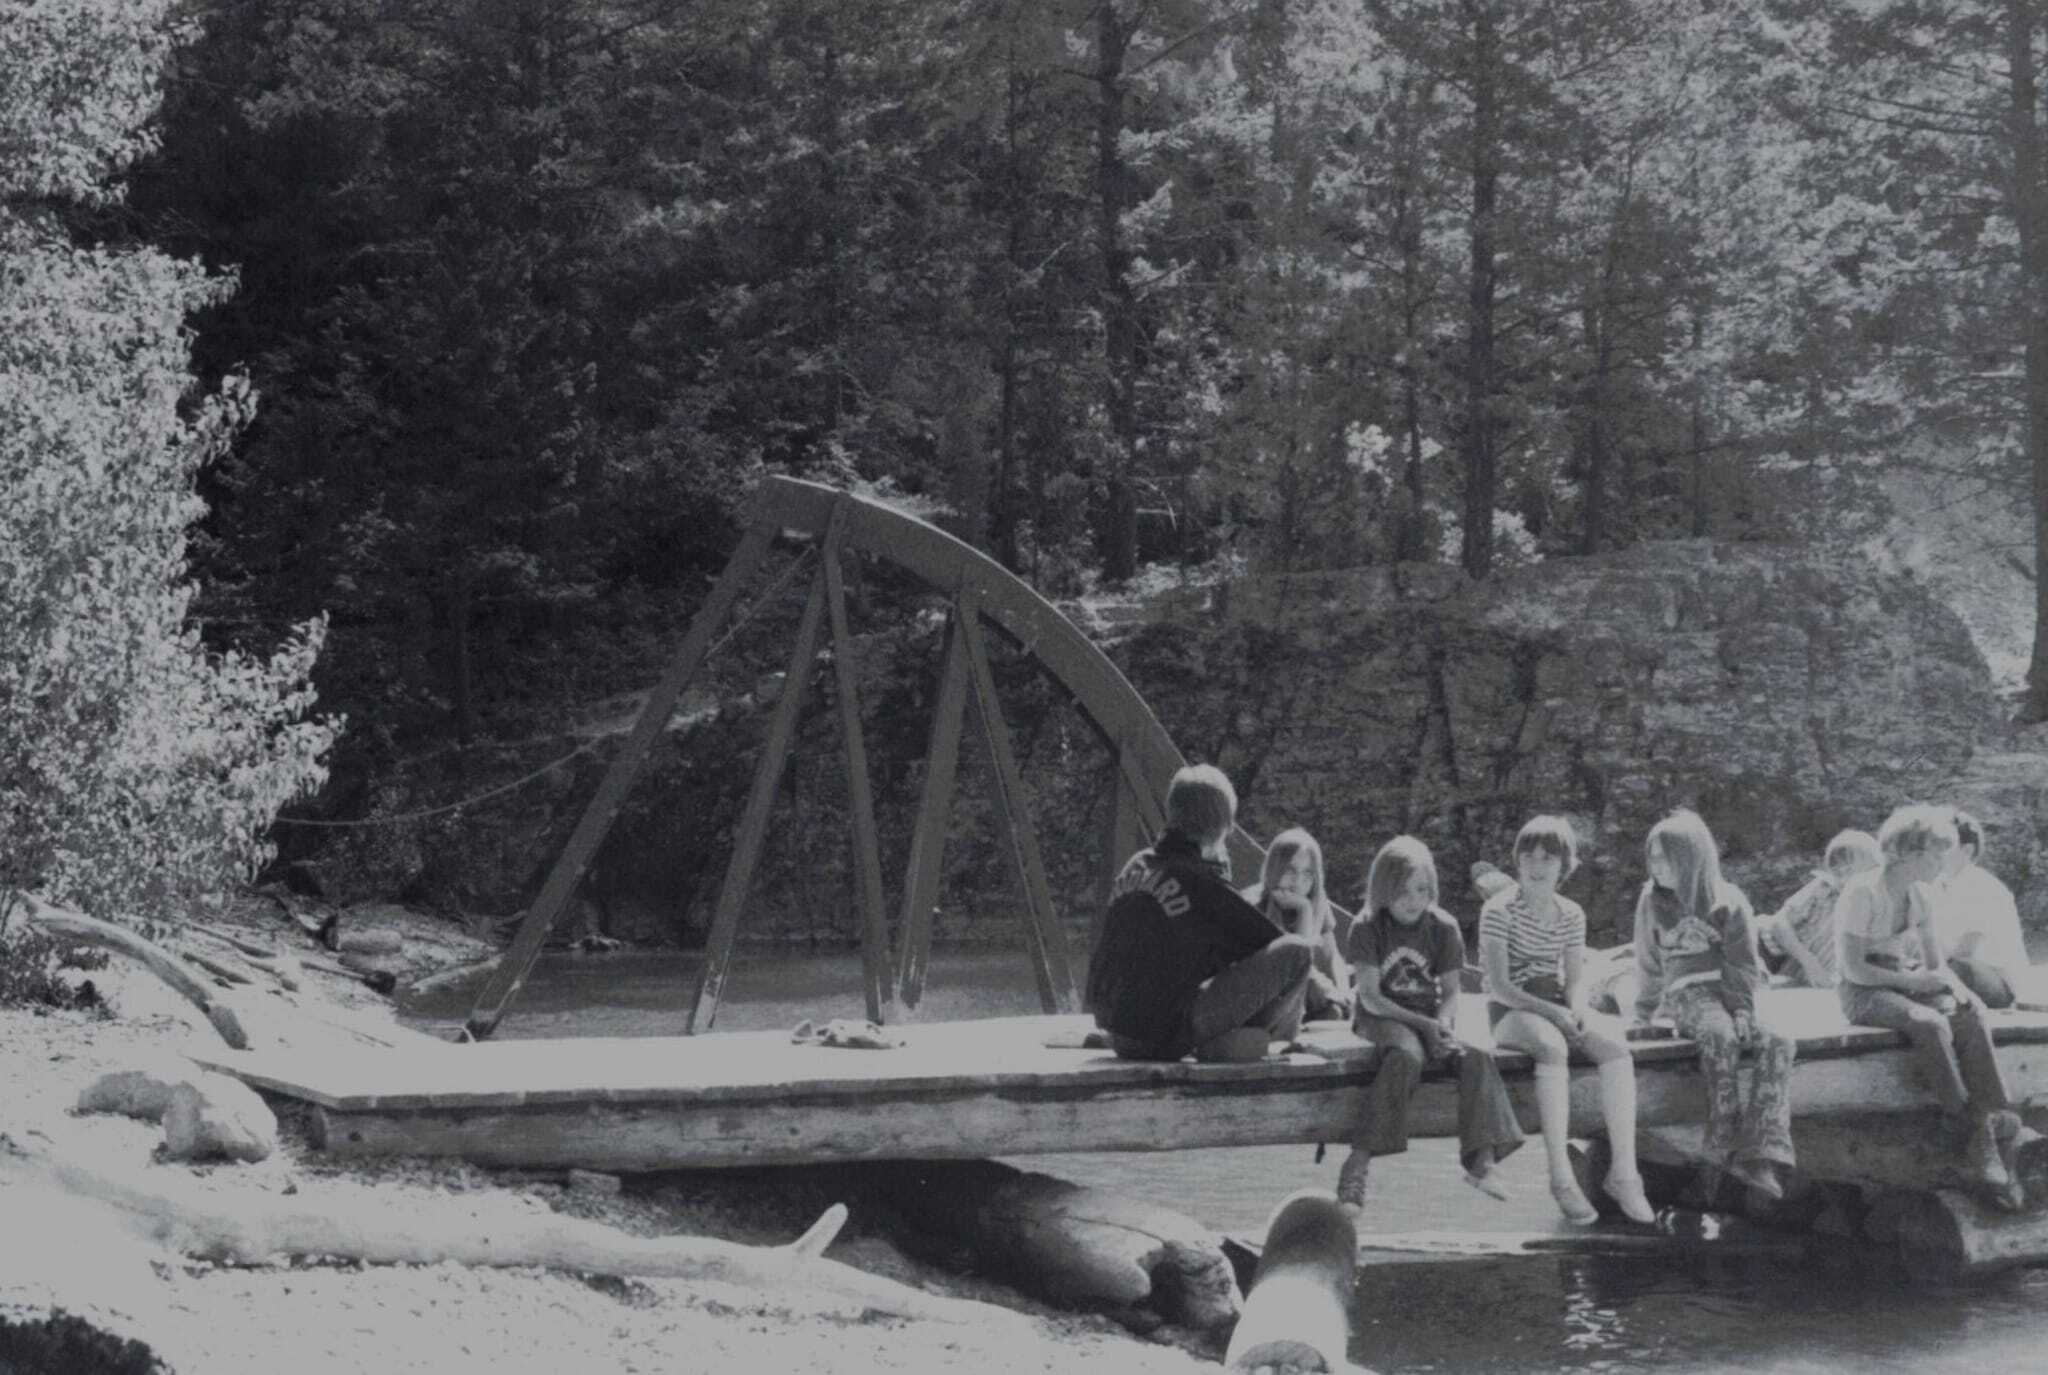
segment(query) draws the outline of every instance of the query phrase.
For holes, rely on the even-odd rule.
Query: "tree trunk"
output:
[[[1233,1320],[1240,1309],[1235,1277],[1217,1234],[1171,1210],[990,1161],[911,1161],[868,1167],[868,1175],[908,1223],[937,1238],[968,1248],[989,1268],[1007,1274],[1027,1290],[1064,1302],[1121,1311],[1143,1301],[1171,1320],[1207,1330]]]
[[[2023,276],[2019,305],[2026,313],[2024,356],[2024,443],[2031,473],[2036,551],[2034,584],[2036,625],[2022,718],[2029,721],[2048,720],[2048,188],[2044,188],[2037,67],[2033,44],[2037,22],[2035,5],[2026,0],[2005,0],[2011,108],[2012,197]]]
[[[1473,110],[1469,164],[1472,200],[1468,229],[1470,253],[1467,334],[1462,566],[1474,579],[1488,576],[1493,562],[1493,514],[1498,502],[1498,472],[1493,408],[1497,366],[1495,328],[1495,215],[1499,176],[1499,140],[1498,41],[1491,0],[1473,4],[1472,61],[1469,77]]]
[[[1101,0],[1098,10],[1098,62],[1094,77],[1098,90],[1096,129],[1097,182],[1096,215],[1104,329],[1104,400],[1109,429],[1105,504],[1098,539],[1105,578],[1114,583],[1128,579],[1136,570],[1136,501],[1134,480],[1137,440],[1136,392],[1138,359],[1135,303],[1128,278],[1131,256],[1121,221],[1128,171],[1119,146],[1124,120],[1124,61],[1138,19],[1122,20],[1115,0]]]
[[[0,1178],[89,1198],[110,1206],[126,1229],[153,1244],[173,1246],[183,1254],[233,1265],[261,1265],[278,1256],[324,1255],[375,1264],[530,1266],[590,1273],[713,1280],[769,1293],[809,1291],[892,1315],[1025,1330],[1023,1316],[991,1305],[930,1294],[819,1256],[845,1223],[845,1207],[837,1204],[795,1242],[781,1247],[756,1247],[696,1236],[639,1237],[585,1220],[545,1213],[523,1218],[478,1219],[473,1201],[413,1198],[382,1211],[355,1201],[348,1209],[202,1188],[181,1170],[107,1172],[81,1167],[0,1136]]]

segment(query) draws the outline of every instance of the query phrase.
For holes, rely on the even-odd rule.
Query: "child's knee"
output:
[[[1313,965],[1316,943],[1307,937],[1295,934],[1278,936],[1266,948],[1291,973],[1306,975]]]

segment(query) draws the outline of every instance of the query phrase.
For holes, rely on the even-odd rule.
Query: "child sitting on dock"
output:
[[[1823,866],[1770,917],[1763,919],[1758,930],[1759,952],[1767,969],[1789,984],[1832,990],[1839,982],[1835,908],[1842,886],[1855,875],[1882,863],[1876,839],[1866,832],[1854,829],[1841,831],[1827,844]]]
[[[1283,830],[1272,842],[1263,862],[1260,881],[1242,894],[1282,932],[1307,937],[1314,944],[1314,961],[1309,978],[1304,1021],[1349,1021],[1352,1014],[1351,971],[1340,951],[1337,913],[1327,897],[1323,853],[1311,832],[1299,827]],[[1307,901],[1307,910],[1284,905],[1284,895],[1299,896]]]
[[[1613,1161],[1604,1188],[1628,1218],[1645,1224],[1655,1221],[1636,1163],[1634,1061],[1619,1021],[1588,1009],[1584,973],[1586,918],[1582,907],[1555,891],[1577,864],[1576,838],[1566,818],[1539,815],[1523,826],[1514,846],[1518,882],[1489,899],[1481,913],[1478,937],[1496,1045],[1526,1051],[1534,1060],[1535,1087],[1553,1197],[1568,1220],[1584,1225],[1598,1220],[1598,1212],[1577,1185],[1568,1150],[1570,1098],[1569,1058],[1576,1051],[1598,1066],[1600,1097]]]
[[[1357,973],[1355,1030],[1379,1048],[1366,1125],[1339,1171],[1338,1201],[1353,1208],[1363,1205],[1372,1156],[1403,1153],[1407,1148],[1409,1102],[1425,1064],[1455,1062],[1459,1077],[1458,1123],[1463,1180],[1498,1200],[1508,1196],[1489,1175],[1493,1166],[1525,1141],[1490,1051],[1458,1041],[1456,1015],[1466,948],[1457,921],[1437,905],[1438,881],[1433,855],[1422,841],[1404,834],[1387,842],[1375,856],[1368,874],[1365,907],[1350,934],[1348,950]]]
[[[2029,965],[2015,900],[2010,888],[1981,865],[1984,837],[1982,824],[1970,814],[1957,809],[1953,817],[1958,839],[1937,892],[1936,927],[1949,968],[1991,1009],[2012,1007]]]
[[[1175,1060],[1193,1051],[1200,1059],[1259,1059],[1271,1040],[1291,1041],[1299,1032],[1315,947],[1307,936],[1281,933],[1229,883],[1226,840],[1234,823],[1237,797],[1226,775],[1210,764],[1180,769],[1171,780],[1166,805],[1166,829],[1154,846],[1131,857],[1119,875],[1089,970],[1088,1001],[1115,1054],[1125,1058]],[[1297,893],[1275,889],[1272,899],[1297,919],[1305,919],[1308,900]]]
[[[1636,1022],[1647,1023],[1660,1011],[1697,1045],[1710,1104],[1703,1151],[1711,1168],[1723,1168],[1770,1199],[1784,1196],[1777,1170],[1789,1170],[1794,1162],[1789,1078],[1797,1043],[1757,1021],[1755,991],[1761,979],[1752,908],[1741,890],[1722,876],[1717,843],[1700,815],[1681,808],[1652,827],[1645,844],[1649,875],[1635,907],[1634,941],[1639,982],[1634,1007]],[[1746,1099],[1737,1070],[1744,1047],[1754,1049],[1754,1069]]]
[[[1844,1016],[1853,1023],[1905,1032],[1934,1087],[1961,1148],[1964,1168],[1991,1191],[2001,1206],[2011,1206],[2012,1179],[1999,1153],[1998,1138],[2017,1131],[2010,1094],[1998,1063],[1979,998],[1944,963],[1933,920],[1929,887],[1941,874],[1958,839],[1951,809],[1915,804],[1897,808],[1877,833],[1883,865],[1852,878],[1844,887],[1836,911],[1840,949],[1840,1001]]]

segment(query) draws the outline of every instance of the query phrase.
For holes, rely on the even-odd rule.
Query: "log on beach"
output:
[[[1269,1220],[1256,1273],[1225,1356],[1225,1367],[1232,1372],[1250,1372],[1266,1366],[1309,1371],[1345,1370],[1358,1248],[1356,1225],[1331,1194],[1305,1189],[1285,1199]]]
[[[862,1179],[908,1223],[927,1235],[967,1249],[989,1270],[1003,1274],[1028,1291],[1057,1302],[1121,1312],[1143,1303],[1170,1321],[1204,1330],[1223,1326],[1238,1317],[1240,1302],[1235,1275],[1217,1233],[1172,1210],[991,1161],[912,1161],[864,1167]]]
[[[832,1207],[803,1236],[785,1246],[757,1247],[700,1236],[639,1236],[572,1216],[478,1217],[462,1198],[413,1198],[384,1207],[236,1194],[204,1188],[182,1170],[100,1169],[74,1164],[52,1149],[0,1133],[0,1182],[85,1199],[106,1207],[125,1231],[145,1242],[226,1265],[260,1265],[281,1257],[325,1256],[377,1264],[537,1267],[599,1274],[711,1280],[757,1290],[765,1296],[806,1293],[865,1311],[971,1325],[1029,1327],[1022,1315],[992,1305],[932,1294],[821,1256],[847,1218],[843,1204]]]

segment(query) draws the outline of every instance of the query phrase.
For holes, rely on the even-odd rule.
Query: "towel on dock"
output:
[[[807,1018],[793,1030],[791,1038],[794,1043],[849,1048],[880,1049],[898,1048],[904,1044],[902,1036],[871,1021],[852,1019],[834,1019],[819,1025]]]

